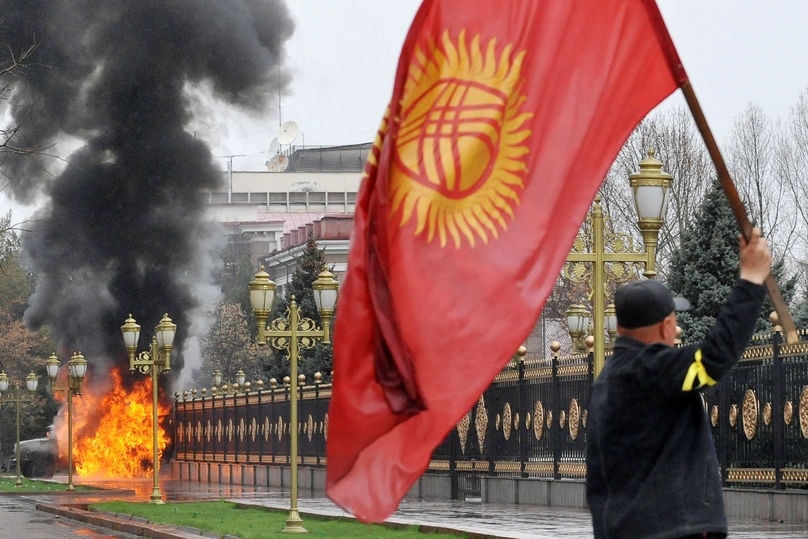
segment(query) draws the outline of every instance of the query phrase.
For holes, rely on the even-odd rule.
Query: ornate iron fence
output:
[[[434,452],[429,470],[451,474],[453,498],[479,496],[480,475],[531,477],[550,479],[582,479],[585,475],[584,454],[589,393],[592,380],[592,353],[544,358],[525,357],[511,361]],[[779,333],[757,336],[731,374],[704,394],[705,407],[714,432],[724,483],[728,486],[778,488],[808,488],[808,342],[804,329],[799,344],[783,344]],[[289,387],[279,387],[249,393],[214,395],[188,390],[174,404],[174,458],[183,461],[277,464],[289,463]],[[299,463],[312,466],[325,466],[330,384],[312,384],[299,387]]]
[[[761,337],[755,338],[756,344],[748,348],[742,359],[727,378],[703,394],[713,430],[724,481],[726,485],[782,488],[786,486],[808,488],[808,343],[803,329],[801,342],[794,344],[783,344],[778,332],[768,337],[772,344],[764,344]]]

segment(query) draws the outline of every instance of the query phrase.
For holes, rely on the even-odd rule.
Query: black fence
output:
[[[525,357],[511,361],[446,439],[435,449],[429,469],[451,474],[453,497],[462,499],[479,495],[480,475],[558,479],[582,479],[585,475],[584,454],[589,396],[592,379],[592,353],[544,358]],[[784,344],[779,333],[756,336],[740,362],[726,378],[702,395],[713,430],[725,485],[760,488],[808,488],[808,343],[804,329],[798,344]],[[174,458],[181,461],[269,464],[289,462],[289,387],[280,387],[254,392],[213,396],[203,391],[187,391],[174,403]],[[299,387],[298,455],[300,464],[325,467],[331,386],[325,383]]]
[[[287,386],[254,392],[207,395],[203,392],[189,391],[175,402],[173,422],[174,459],[188,461],[266,464],[289,463],[289,442],[290,390]],[[331,391],[330,385],[300,386],[298,406],[298,453],[300,462],[316,466],[325,464],[325,444],[327,436],[328,408]]]

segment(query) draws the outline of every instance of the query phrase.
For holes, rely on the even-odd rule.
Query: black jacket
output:
[[[618,337],[613,354],[593,386],[588,414],[586,459],[587,463],[587,499],[592,516],[595,538],[673,538],[704,532],[726,533],[727,529],[716,453],[702,397],[698,389],[719,379],[738,361],[751,337],[764,295],[764,287],[740,279],[728,297],[714,325],[701,345],[672,348],[660,343],[647,345],[626,337]]]

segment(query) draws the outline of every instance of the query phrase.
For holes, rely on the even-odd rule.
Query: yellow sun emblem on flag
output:
[[[479,239],[486,244],[507,228],[524,187],[525,159],[529,151],[527,144],[531,131],[523,126],[533,114],[521,111],[526,98],[521,92],[523,84],[520,74],[525,51],[512,55],[512,45],[506,45],[498,57],[494,38],[488,42],[483,53],[478,34],[467,44],[464,30],[454,43],[447,32],[443,33],[439,43],[432,42],[426,50],[418,48],[410,64],[400,104],[391,181],[391,212],[399,217],[401,227],[415,219],[415,235],[425,235],[428,242],[438,239],[442,248],[451,240],[457,249],[465,243],[473,248]]]

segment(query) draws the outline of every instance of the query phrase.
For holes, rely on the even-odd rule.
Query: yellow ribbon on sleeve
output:
[[[697,389],[706,385],[711,386],[716,384],[716,380],[710,377],[705,368],[702,362],[702,352],[699,348],[695,353],[694,361],[690,366],[684,380],[682,391],[692,391],[694,388],[694,381],[698,378],[698,384]]]

